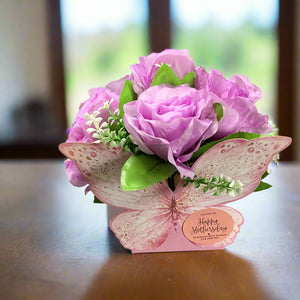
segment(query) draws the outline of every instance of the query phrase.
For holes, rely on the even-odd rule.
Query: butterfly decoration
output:
[[[207,249],[222,249],[233,242],[243,222],[243,217],[238,211],[223,204],[241,199],[251,193],[256,189],[274,156],[287,147],[291,142],[290,137],[278,136],[269,136],[250,140],[240,139],[226,140],[215,145],[199,157],[192,166],[196,178],[217,178],[225,176],[235,182],[240,182],[242,187],[238,193],[231,193],[221,192],[217,197],[214,190],[204,190],[200,187],[196,187],[191,183],[186,185],[183,179],[179,179],[173,192],[165,181],[158,183],[141,190],[129,191],[123,191],[120,182],[121,169],[131,154],[123,151],[122,147],[112,148],[107,144],[65,143],[59,145],[60,151],[68,158],[74,161],[85,179],[89,184],[89,188],[99,200],[109,205],[124,208],[124,212],[117,215],[110,221],[110,227],[125,248],[130,249],[133,253],[142,252],[152,252]],[[196,212],[208,208],[216,209],[231,216],[234,224],[232,231],[223,240],[208,244],[195,244],[184,235],[182,228],[186,219]]]

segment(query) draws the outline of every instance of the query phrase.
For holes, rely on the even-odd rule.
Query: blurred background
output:
[[[283,153],[282,158],[286,160],[300,160],[300,122],[297,117],[300,113],[299,95],[300,71],[300,20],[300,2],[295,0],[247,0],[243,1],[235,0],[108,0],[12,0],[0,2],[0,55],[1,59],[0,78],[0,148],[1,158],[52,158],[61,157],[56,146],[66,138],[66,128],[70,127],[76,115],[79,104],[88,98],[88,90],[93,87],[102,86],[129,73],[129,66],[138,61],[138,57],[146,55],[153,51],[158,52],[167,48],[188,49],[196,64],[204,67],[218,69],[228,78],[235,74],[243,74],[262,89],[264,97],[256,104],[261,112],[269,115],[280,128],[280,133],[294,137],[294,144]]]

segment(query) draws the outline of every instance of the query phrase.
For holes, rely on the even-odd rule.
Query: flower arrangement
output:
[[[233,242],[243,222],[243,217],[239,212],[223,204],[240,199],[253,192],[271,187],[261,180],[268,175],[268,165],[276,155],[291,143],[291,138],[279,136],[270,124],[267,116],[258,112],[255,104],[262,96],[261,90],[242,75],[235,75],[226,80],[220,71],[211,69],[209,73],[203,68],[195,65],[187,50],[177,50],[169,49],[159,53],[153,53],[145,57],[140,57],[140,62],[130,67],[130,74],[103,87],[89,90],[90,98],[82,103],[66,142],[59,146],[60,151],[68,158],[65,163],[67,174],[71,183],[78,187],[88,185],[86,191],[92,191],[95,196],[95,202],[103,202],[113,206],[124,208],[124,212],[114,217],[109,225],[124,247],[136,252],[177,251],[182,250],[221,249]]]

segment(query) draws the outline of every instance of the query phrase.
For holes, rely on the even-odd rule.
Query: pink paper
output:
[[[215,145],[207,151],[193,164],[192,168],[197,178],[227,177],[233,183],[238,181],[242,188],[237,192],[231,193],[222,192],[218,197],[214,195],[214,190],[205,191],[201,188],[195,188],[191,183],[184,187],[182,179],[178,182],[174,192],[169,188],[166,181],[151,186],[143,190],[131,191],[124,191],[120,185],[120,179],[121,169],[125,162],[131,154],[123,152],[121,147],[111,149],[108,145],[101,144],[67,143],[60,145],[61,152],[74,161],[88,183],[90,189],[98,199],[110,205],[126,209],[126,211],[115,216],[110,223],[110,227],[125,248],[131,249],[133,253],[169,251],[187,251],[217,249],[222,249],[233,242],[243,222],[243,218],[239,212],[222,204],[238,200],[253,192],[259,184],[262,176],[266,171],[275,154],[286,148],[291,142],[291,138],[279,136],[270,136],[251,140],[237,139],[226,140]],[[234,224],[232,232],[222,241],[210,244],[196,244],[187,239],[182,232],[182,227],[186,219],[198,211],[208,208],[221,210],[227,213],[232,217]]]

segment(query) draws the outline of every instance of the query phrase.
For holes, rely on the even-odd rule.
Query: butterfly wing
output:
[[[120,185],[120,177],[122,167],[131,154],[125,153],[121,147],[112,149],[105,144],[65,143],[59,146],[60,151],[67,157],[75,162],[89,186],[90,189],[98,199],[110,205],[130,209],[132,211],[126,211],[114,217],[110,223],[110,227],[125,248],[136,250],[150,250],[156,248],[164,242],[172,225],[170,209],[170,202],[173,195],[166,182],[159,183],[142,190],[134,191],[123,191]]]
[[[190,213],[204,207],[222,204],[240,199],[253,192],[259,184],[262,176],[267,169],[269,164],[272,160],[274,155],[287,147],[291,142],[290,137],[277,136],[261,137],[253,140],[235,139],[223,141],[215,145],[202,155],[194,164],[192,168],[197,178],[206,178],[210,179],[214,176],[218,178],[221,174],[232,179],[232,180],[239,181],[243,184],[241,192],[229,196],[225,191],[218,196],[213,195],[216,190],[210,190],[205,193],[202,187],[196,188],[190,183],[187,187],[183,187],[182,182],[175,191],[175,196],[177,200],[177,207],[181,212]]]
[[[244,197],[253,192],[259,184],[262,176],[267,169],[275,154],[286,148],[290,144],[291,139],[287,137],[281,137],[263,137],[249,141],[242,139],[227,140],[217,144],[202,155],[194,164],[192,168],[197,178],[205,178],[210,179],[214,176],[218,178],[221,174],[230,178],[235,181],[240,180],[243,185],[241,192],[234,195],[228,195],[225,191],[218,196],[214,196],[215,190],[209,190],[205,193],[202,186],[195,188],[193,184],[183,187],[183,181],[181,181],[175,191],[176,202],[179,213],[178,221],[182,226],[187,217],[200,210],[208,208],[221,210],[229,214],[233,220],[233,229],[223,240],[210,244],[196,244],[201,249],[222,249],[233,242],[243,223],[243,216],[237,211],[230,207],[224,206],[221,204],[234,201]]]
[[[226,246],[233,243],[235,239],[237,234],[240,230],[240,228],[242,225],[244,221],[244,219],[241,213],[234,209],[230,207],[221,205],[223,206],[218,206],[214,208],[220,209],[226,212],[232,217],[234,224],[234,226],[232,232],[223,240],[212,245],[213,248],[225,248],[225,246]]]
[[[115,148],[111,149],[109,146],[102,143],[98,144],[76,143],[64,143],[59,146],[60,151],[68,158],[75,162],[94,195],[101,201],[110,205],[135,210],[146,210],[160,208],[165,208],[169,206],[169,202],[172,196],[172,192],[169,188],[166,182],[159,183],[142,190],[132,191],[124,191],[120,184],[120,177],[122,167],[131,154],[124,152],[122,147]]]
[[[172,225],[171,214],[170,210],[162,208],[158,209],[143,211],[130,211],[124,212],[114,217],[110,223],[110,227],[125,248],[130,249],[134,252],[137,252],[147,250],[149,251],[157,248],[165,241],[169,234]]]

